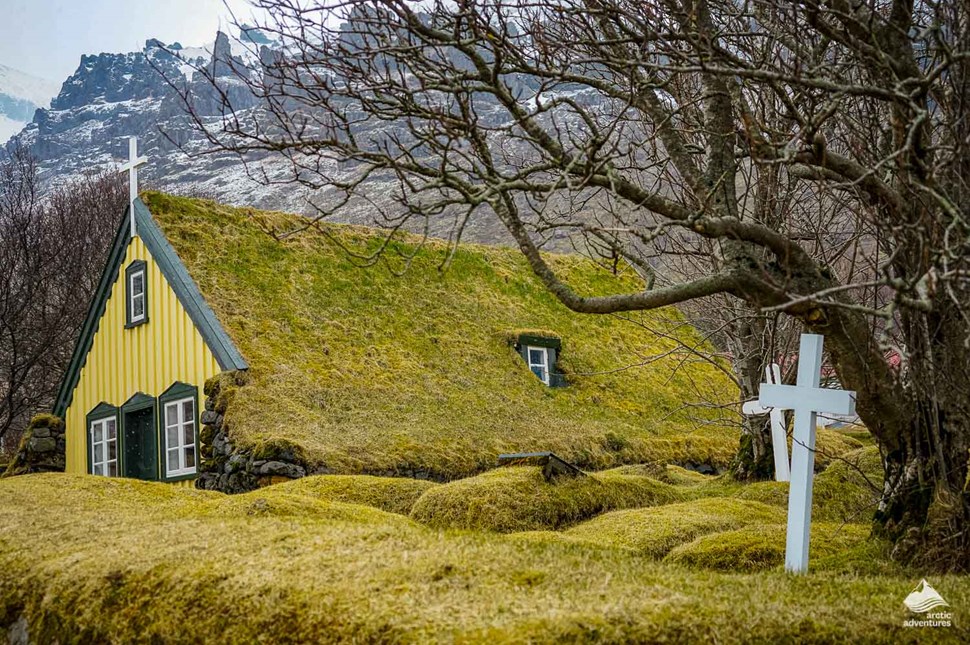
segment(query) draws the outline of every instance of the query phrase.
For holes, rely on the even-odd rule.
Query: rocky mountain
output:
[[[49,105],[51,98],[57,94],[58,88],[55,83],[29,75],[4,65],[0,65],[0,146],[12,136],[21,131],[32,119],[36,110]]]
[[[150,164],[141,175],[151,185],[180,192],[204,193],[224,199],[237,192],[233,201],[246,201],[250,187],[237,160],[187,155],[179,149],[180,145],[201,153],[203,145],[200,135],[189,126],[178,91],[188,90],[197,95],[196,108],[205,116],[216,110],[216,102],[204,100],[215,91],[195,70],[203,68],[214,69],[219,77],[220,89],[229,92],[240,105],[247,107],[246,93],[228,65],[243,67],[247,64],[233,49],[233,40],[220,32],[213,44],[188,49],[175,42],[169,45],[150,39],[141,51],[121,54],[107,53],[82,56],[77,70],[66,80],[48,108],[39,109],[29,124],[7,144],[8,149],[16,142],[29,148],[39,162],[42,179],[54,185],[80,173],[112,167],[127,155],[127,136],[138,136],[140,152],[149,156]]]
[[[278,46],[261,32],[244,26],[238,38],[220,32],[213,43],[200,47],[184,47],[179,43],[165,44],[152,38],[141,51],[120,54],[108,53],[82,56],[77,70],[66,80],[48,108],[38,109],[31,122],[6,145],[8,149],[16,143],[28,147],[39,162],[42,178],[53,186],[81,173],[117,166],[127,155],[129,135],[139,137],[139,151],[150,159],[140,173],[143,185],[180,194],[208,197],[232,204],[300,213],[315,213],[309,202],[328,204],[337,198],[325,189],[312,193],[288,183],[272,183],[289,176],[289,162],[277,156],[249,158],[248,168],[232,153],[211,154],[209,143],[188,118],[179,92],[189,91],[196,113],[204,120],[219,121],[222,116],[214,87],[198,70],[205,69],[215,74],[219,91],[228,93],[235,109],[255,108],[256,102],[238,76],[239,69],[256,75],[262,72],[261,64]],[[373,199],[341,210],[341,221],[369,225],[376,224],[373,202],[393,192],[384,188],[380,177],[371,177]],[[482,217],[469,222],[462,234],[466,241],[500,243],[511,241],[498,219]],[[456,221],[446,213],[430,224],[429,234],[448,237]],[[332,172],[337,175],[354,169],[339,167],[334,160]],[[365,127],[392,127],[385,122]],[[262,181],[251,179],[256,172]]]

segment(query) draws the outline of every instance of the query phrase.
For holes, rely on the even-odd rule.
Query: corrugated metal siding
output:
[[[118,273],[76,387],[71,405],[66,412],[67,441],[66,470],[72,473],[87,472],[86,414],[103,401],[114,406],[120,406],[138,391],[156,397],[177,381],[196,385],[199,389],[199,403],[205,399],[202,389],[206,380],[220,372],[217,362],[141,240],[136,237],[130,243]],[[125,330],[125,269],[133,260],[143,260],[147,263],[148,285],[148,323]],[[192,485],[191,479],[177,484]]]

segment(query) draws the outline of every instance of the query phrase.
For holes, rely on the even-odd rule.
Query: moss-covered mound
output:
[[[715,367],[673,354],[638,367],[626,368],[675,348],[675,343],[648,330],[653,327],[690,343],[701,343],[698,335],[674,309],[615,317],[570,313],[538,282],[517,250],[468,245],[460,247],[442,272],[449,251],[443,243],[431,242],[409,263],[421,240],[407,236],[391,241],[381,261],[370,267],[358,267],[342,246],[367,255],[385,242],[380,233],[358,227],[324,226],[278,242],[264,231],[291,227],[296,216],[233,208],[210,202],[146,192],[144,200],[216,314],[251,366],[251,379],[236,392],[225,418],[234,444],[249,449],[269,439],[282,439],[302,448],[311,469],[320,465],[340,474],[426,473],[434,479],[449,480],[492,468],[498,453],[549,450],[588,469],[642,462],[690,462],[727,466],[739,440],[735,429],[695,423],[698,409],[684,410],[684,403],[703,399],[726,402],[736,399],[736,389]],[[562,339],[559,365],[569,386],[549,389],[534,377],[514,349],[515,330],[541,331]],[[576,256],[549,256],[577,292],[592,295],[639,288],[631,273],[616,275]],[[718,413],[713,409],[703,413],[712,422]]]
[[[581,540],[592,543],[629,548],[655,558],[660,558],[679,545],[689,542],[702,535],[724,532],[753,524],[763,525],[785,522],[785,510],[762,503],[726,498],[707,498],[687,502],[671,504],[650,508],[642,508],[609,512],[571,528],[563,533],[567,538]]]
[[[832,461],[828,467],[816,476],[813,486],[813,518],[821,520],[852,522],[866,522],[874,513],[882,492],[883,472],[878,448],[871,446],[851,451]],[[755,500],[780,506],[787,506],[789,484],[784,482],[760,482],[748,485],[734,486],[735,494],[742,499]]]
[[[300,494],[292,494],[279,491],[277,486],[238,495],[233,495],[210,503],[200,510],[198,515],[231,518],[247,516],[260,516],[320,520],[328,520],[379,525],[401,525],[411,523],[408,519],[400,515],[361,505],[316,499]]]
[[[756,524],[733,530],[703,535],[686,544],[676,547],[666,556],[665,561],[694,567],[732,572],[758,571],[777,567],[783,564],[785,559],[786,528],[784,523],[776,524]],[[812,522],[810,557],[825,559],[859,546],[869,539],[871,529],[865,525]]]
[[[437,485],[432,482],[405,478],[378,477],[362,475],[324,475],[306,477],[274,486],[281,492],[331,501],[370,506],[390,512],[407,515],[423,493]]]
[[[523,540],[491,533],[437,531],[370,507],[346,505],[356,513],[290,513],[286,506],[301,495],[269,489],[231,498],[241,505],[229,510],[224,495],[153,483],[85,476],[46,474],[0,479],[0,629],[25,621],[31,642],[274,643],[339,642],[817,642],[902,643],[928,638],[925,631],[902,626],[909,615],[900,602],[923,575],[917,571],[875,576],[861,568],[846,576],[831,572],[789,577],[777,567],[757,574],[692,569],[685,554],[679,566],[653,561],[627,549]],[[933,630],[935,642],[964,642],[970,614],[970,583],[966,577],[937,576],[932,584],[950,602],[955,628]],[[849,551],[860,562],[869,542]],[[756,551],[750,557],[757,563],[766,556]],[[703,567],[717,559],[708,552]],[[305,496],[308,505],[321,500]]]
[[[559,477],[547,483],[539,467],[519,466],[496,469],[477,476],[438,486],[424,493],[412,509],[412,517],[432,527],[473,529],[508,532],[559,528],[610,510],[670,503],[679,498],[679,493],[674,487],[647,477],[621,474],[607,471],[583,477]]]

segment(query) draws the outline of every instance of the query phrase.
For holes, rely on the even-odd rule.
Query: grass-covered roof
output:
[[[234,442],[243,447],[281,439],[299,445],[309,464],[345,473],[385,473],[425,471],[439,480],[460,477],[491,467],[501,452],[551,450],[589,469],[652,461],[726,464],[737,445],[737,434],[713,421],[718,412],[683,406],[704,399],[729,403],[736,395],[731,383],[716,367],[678,353],[649,361],[675,348],[675,342],[649,331],[656,327],[690,343],[700,340],[674,309],[607,317],[571,313],[540,285],[518,252],[510,249],[466,245],[459,248],[446,270],[440,270],[449,249],[442,243],[429,243],[406,268],[417,238],[394,239],[378,264],[362,268],[342,247],[371,252],[385,239],[382,233],[357,227],[329,225],[278,241],[264,231],[293,227],[297,216],[229,207],[206,201],[146,192],[143,199],[227,331],[250,365],[248,383],[235,391],[226,417]],[[522,330],[546,330],[563,340],[559,365],[568,376],[568,388],[548,388],[533,376],[509,342]],[[617,275],[574,255],[549,257],[578,292],[591,295],[638,288],[630,275]]]

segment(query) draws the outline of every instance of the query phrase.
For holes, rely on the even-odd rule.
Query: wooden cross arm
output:
[[[119,169],[119,173],[126,172],[134,168],[136,168],[147,163],[149,159],[144,156],[143,157],[139,157],[128,162],[123,164]]]
[[[772,407],[782,409],[790,409],[846,415],[855,414],[855,405],[856,393],[851,391],[817,388],[811,388],[794,385],[761,384],[759,402],[762,407]]]

